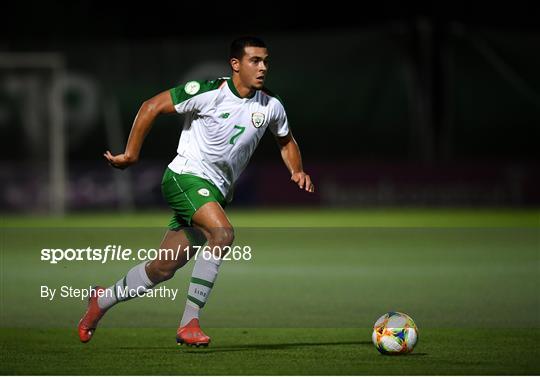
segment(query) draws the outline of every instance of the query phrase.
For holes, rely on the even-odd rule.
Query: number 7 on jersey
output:
[[[238,132],[234,134],[231,138],[229,143],[233,145],[235,144],[237,140],[240,136],[245,130],[246,127],[238,125],[235,125],[234,128],[238,130]]]

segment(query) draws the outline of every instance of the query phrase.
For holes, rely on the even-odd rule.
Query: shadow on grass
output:
[[[187,347],[187,353],[206,353],[233,352],[237,352],[255,350],[262,350],[266,351],[271,350],[283,350],[308,347],[329,346],[363,345],[361,346],[372,345],[372,341],[343,341],[341,342],[310,342],[292,343],[270,344],[243,344],[220,347],[219,346],[206,348],[201,348]]]
[[[224,346],[215,345],[208,347],[201,347],[197,348],[194,346],[177,346],[178,349],[188,353],[199,353],[203,354],[223,352],[236,352],[252,350],[280,350],[306,347],[329,346],[360,345],[364,346],[368,345],[372,346],[372,341],[343,341],[341,342],[309,342],[293,343],[271,344],[243,344]],[[175,348],[169,347],[144,347],[149,350],[172,350]],[[133,350],[140,349],[140,347],[117,347],[117,349],[126,350]]]
[[[400,358],[407,357],[419,357],[428,355],[428,353],[406,353],[406,354],[388,355],[386,355],[380,354],[381,357]]]

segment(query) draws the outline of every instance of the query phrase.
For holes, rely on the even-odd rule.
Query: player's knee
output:
[[[231,226],[231,228],[220,228],[216,229],[211,232],[211,241],[214,245],[223,247],[226,246],[231,246],[234,241],[234,230]]]

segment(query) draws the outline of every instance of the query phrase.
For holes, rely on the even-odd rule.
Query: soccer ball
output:
[[[406,314],[398,312],[388,312],[379,318],[374,325],[372,340],[375,346],[382,354],[389,355],[394,355],[411,353],[418,340],[418,329],[413,319]]]

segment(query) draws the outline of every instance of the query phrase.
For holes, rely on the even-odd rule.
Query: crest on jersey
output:
[[[184,88],[185,92],[189,95],[195,95],[200,89],[200,84],[196,81],[190,81],[186,83]]]
[[[252,113],[252,121],[253,125],[257,128],[261,127],[264,123],[265,119],[265,115],[263,113],[259,112],[254,112],[256,113]]]
[[[201,196],[203,196],[208,197],[210,194],[209,190],[205,188],[202,188],[197,191]]]

